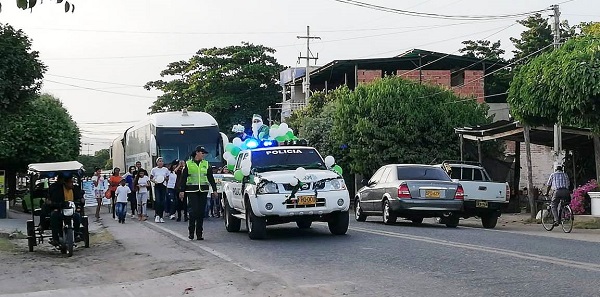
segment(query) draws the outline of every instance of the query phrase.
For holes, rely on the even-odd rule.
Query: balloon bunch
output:
[[[298,137],[294,135],[294,131],[290,128],[289,127],[287,123],[283,123],[279,125],[275,124],[270,127],[269,134],[269,139],[273,139],[279,141],[277,142],[282,142],[292,140],[296,140],[300,139]],[[259,138],[261,138],[262,140],[262,138],[259,134]]]
[[[343,171],[340,165],[335,164],[335,160],[333,156],[326,156],[324,160],[327,168],[337,173],[341,176],[343,175]]]

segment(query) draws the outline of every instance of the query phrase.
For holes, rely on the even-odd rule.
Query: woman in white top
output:
[[[179,161],[175,160],[170,164],[169,169],[169,174],[167,184],[167,197],[165,205],[165,213],[169,215],[171,220],[175,219],[176,204],[178,197],[177,193],[175,189],[176,186],[177,176],[175,169],[178,165]]]
[[[104,180],[102,176],[101,175],[101,168],[96,167],[94,175],[92,177],[93,187],[94,191],[94,195],[97,202],[96,212],[95,216],[96,220],[100,220],[100,209],[102,205],[102,200],[104,196],[104,190],[103,192],[104,184]]]

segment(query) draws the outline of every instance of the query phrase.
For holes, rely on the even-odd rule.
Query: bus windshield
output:
[[[222,147],[221,136],[218,127],[196,127],[166,128],[156,127],[156,139],[159,155],[167,162],[171,162],[175,160],[188,160],[192,151],[198,146],[203,146],[209,153],[205,156],[205,160],[209,161],[211,165],[220,167],[222,165]]]

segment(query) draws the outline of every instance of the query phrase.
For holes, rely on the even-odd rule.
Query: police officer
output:
[[[212,194],[215,198],[217,195],[217,190],[216,183],[213,176],[212,169],[208,161],[204,160],[205,156],[208,152],[203,146],[197,146],[191,156],[192,158],[186,162],[186,166],[183,170],[180,181],[179,187],[180,191],[179,197],[183,199],[185,193],[187,198],[189,209],[189,238],[194,239],[195,232],[197,240],[203,240],[203,224],[204,214],[207,203],[207,195],[211,186],[213,190]]]

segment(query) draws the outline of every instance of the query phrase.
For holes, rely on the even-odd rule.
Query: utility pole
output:
[[[554,167],[561,165],[564,158],[562,154],[562,138],[561,119],[559,118],[554,126]],[[559,49],[561,41],[560,30],[560,14],[559,5],[552,5],[554,23],[553,27],[554,39],[553,46],[554,44],[554,49]]]
[[[310,48],[310,39],[321,39],[320,37],[314,36],[310,36],[310,26],[307,26],[307,32],[306,36],[297,36],[298,39],[306,39],[307,44],[306,52],[306,56],[303,57],[301,53],[297,60],[304,59],[306,60],[306,70],[304,86],[305,96],[305,104],[307,104],[310,96],[310,60],[315,60],[315,64],[318,57],[318,52],[316,57],[313,57]]]
[[[272,115],[271,110],[272,112],[272,108],[270,105],[268,108],[268,123],[270,127],[272,124]]]

